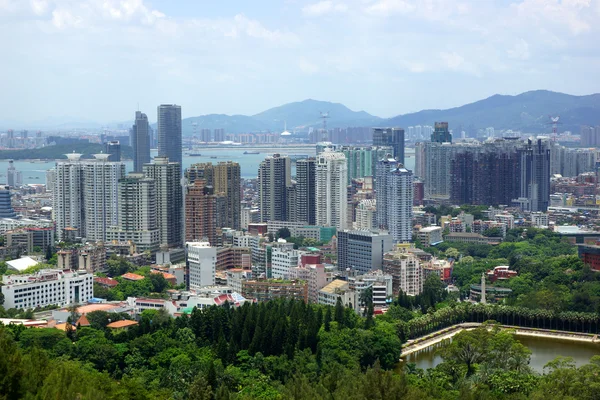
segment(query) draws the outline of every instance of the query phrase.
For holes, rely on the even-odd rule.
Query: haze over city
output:
[[[340,102],[354,110],[364,110],[376,116],[387,117],[428,108],[446,108],[472,102],[498,93],[513,94],[535,89],[546,89],[579,95],[600,92],[600,80],[594,79],[600,66],[598,55],[600,0],[451,1],[443,0],[254,1],[202,2],[187,1],[45,0],[18,1],[4,0],[0,2],[0,41],[5,62],[0,65],[3,80],[1,102],[4,122],[84,120],[100,122],[131,121],[134,109],[153,110],[158,103],[182,103],[183,117],[214,113],[253,114],[284,103],[310,98]]]

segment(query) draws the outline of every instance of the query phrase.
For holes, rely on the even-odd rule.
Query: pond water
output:
[[[600,355],[600,344],[596,343],[576,342],[558,339],[554,339],[523,336],[517,336],[518,340],[532,351],[530,365],[536,372],[543,373],[543,366],[558,356],[572,357],[578,367],[589,362],[590,358],[595,355]],[[437,354],[437,350],[445,344],[441,342],[408,356],[405,361],[409,363],[415,363],[418,368],[425,370],[436,366],[444,360]]]

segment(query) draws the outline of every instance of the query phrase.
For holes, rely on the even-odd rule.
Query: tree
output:
[[[335,307],[335,320],[339,325],[340,327],[344,326],[345,315],[344,308],[341,297],[338,296]]]
[[[448,258],[452,258],[457,259],[459,256],[459,252],[456,248],[450,247],[452,248],[448,248],[445,252],[445,256]]]
[[[287,227],[283,227],[278,230],[276,236],[278,238],[286,239],[291,237],[291,233],[289,229]]]

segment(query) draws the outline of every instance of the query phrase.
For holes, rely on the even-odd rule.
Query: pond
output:
[[[572,357],[578,367],[589,362],[590,358],[595,355],[600,355],[600,344],[596,343],[578,342],[558,339],[554,339],[524,336],[517,336],[518,340],[532,351],[530,365],[536,372],[543,373],[543,366],[558,356]],[[409,363],[415,363],[417,367],[425,370],[436,366],[442,362],[442,358],[436,352],[439,348],[443,346],[443,343],[437,343],[419,352],[413,353],[407,357],[405,361]]]

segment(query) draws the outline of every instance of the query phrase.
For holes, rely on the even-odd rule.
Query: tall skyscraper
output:
[[[316,224],[316,158],[307,158],[309,159],[298,160],[296,163],[296,193],[297,207],[296,217],[298,222],[305,222],[312,226]]]
[[[54,185],[53,198],[53,213],[56,225],[57,240],[64,240],[65,236],[65,228],[74,229],[76,237],[85,235],[85,222],[83,192],[83,172],[79,161],[82,154],[72,153],[67,155],[68,160],[64,161],[57,161],[56,166],[56,180]]]
[[[317,155],[316,174],[316,225],[336,227],[339,230],[346,229],[348,225],[347,198],[347,165],[345,155],[339,152],[326,151]]]
[[[287,198],[288,192],[288,187],[291,186],[291,162],[288,156],[281,155],[276,153],[271,156],[267,156],[260,164],[258,173],[259,195],[259,205],[261,222],[276,221],[284,221],[288,220],[288,212],[287,208],[289,203]]]
[[[160,233],[160,241],[161,245],[171,248],[176,247],[181,247],[183,244],[182,236],[183,224],[183,196],[181,182],[181,166],[179,162],[171,162],[167,157],[155,157],[153,163],[148,163],[143,166],[144,175],[148,178],[155,180],[156,184],[157,208],[158,225]]]
[[[158,143],[158,157],[167,157],[170,162],[179,162],[181,169],[182,157],[182,127],[181,106],[170,104],[164,104],[159,106],[157,111]]]
[[[431,136],[431,142],[442,143],[447,143],[445,142],[452,143],[452,136],[448,128],[448,122],[435,122],[434,130]]]
[[[16,214],[11,204],[11,195],[9,186],[0,186],[0,218],[15,218]]]
[[[83,200],[85,220],[85,236],[87,240],[105,241],[107,229],[111,226],[117,225],[118,221],[118,184],[119,180],[125,177],[125,163],[121,162],[109,162],[109,154],[96,154],[94,160],[82,162],[83,176],[82,186],[83,190]]]
[[[526,146],[519,149],[520,165],[520,174],[519,178],[520,192],[520,196],[517,201],[523,210],[533,212],[546,211],[549,205],[550,189],[550,151],[548,141],[543,139],[529,139]]]
[[[226,162],[220,162],[214,166],[212,163],[200,163],[194,164],[185,170],[185,176],[190,184],[199,179],[203,179],[206,186],[211,186],[214,190],[214,194],[221,194],[226,197],[227,205],[227,211],[223,218],[223,224],[217,227],[229,227],[237,230],[240,229],[241,197],[241,171],[239,163],[228,161]]]
[[[376,216],[377,226],[381,229],[388,230],[388,192],[391,188],[389,182],[390,176],[390,172],[396,168],[399,163],[388,155],[389,156],[379,161],[377,165],[375,186],[376,200],[376,205],[377,211]]]
[[[130,143],[133,149],[134,168],[134,172],[143,172],[143,165],[150,162],[150,136],[148,119],[145,113],[138,111],[136,113],[135,122],[130,132]]]
[[[222,219],[226,216],[227,212],[226,197],[222,194],[215,194],[213,186],[208,186],[205,180],[201,179],[196,179],[193,184],[186,186],[185,207],[185,242],[208,241],[213,247],[217,245],[216,237],[217,233],[217,229],[223,226]]]
[[[400,164],[388,174],[387,203],[387,228],[395,242],[410,242],[412,239],[412,220],[413,198],[413,173]]]
[[[117,162],[121,161],[121,146],[119,140],[114,140],[116,141],[109,141],[105,143],[105,153],[109,154],[108,162],[109,161],[113,162]]]
[[[399,128],[373,128],[373,146],[390,146],[394,149],[393,155],[400,163],[404,164],[405,156],[405,133],[403,129]]]
[[[107,240],[123,242],[131,241],[136,244],[138,252],[151,251],[149,252],[154,253],[158,250],[160,241],[160,233],[158,228],[156,183],[154,179],[146,178],[143,174],[137,173],[131,173],[126,177],[119,180],[118,187],[119,204],[118,223],[107,230]]]

